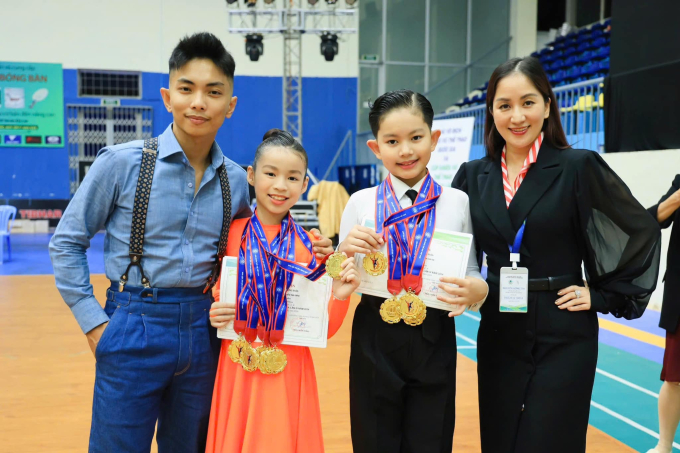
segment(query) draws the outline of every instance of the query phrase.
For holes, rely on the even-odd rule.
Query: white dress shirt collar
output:
[[[410,187],[405,183],[391,174],[391,177],[392,186],[394,190],[397,200],[401,200],[409,189],[413,189],[418,193],[423,184],[424,180],[427,177],[425,176],[412,187]]]

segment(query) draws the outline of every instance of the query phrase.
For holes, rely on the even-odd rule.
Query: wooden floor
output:
[[[0,278],[0,451],[28,453],[36,452],[65,453],[83,452],[87,450],[95,363],[86,341],[55,287],[53,276],[13,276]],[[330,453],[351,452],[349,419],[348,366],[351,325],[356,300],[354,300],[344,325],[325,350],[313,350],[319,387],[326,451]],[[480,452],[477,403],[476,364],[459,354],[457,375],[458,383],[456,432],[454,438],[454,452]],[[588,435],[588,453],[622,453],[635,451],[591,426]],[[96,297],[102,302],[108,282],[100,274],[92,277]]]

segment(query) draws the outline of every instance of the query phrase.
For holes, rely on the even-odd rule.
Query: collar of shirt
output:
[[[396,196],[401,206],[403,206],[406,202],[408,206],[412,205],[410,199],[404,194],[410,189],[416,190],[418,193],[424,182],[425,176],[412,187],[410,187],[405,183],[393,175],[391,175],[392,186],[394,190]]]
[[[175,154],[180,153],[186,158],[185,154],[172,129],[173,124],[171,123],[159,137],[159,158],[163,159]],[[223,162],[224,156],[217,142],[213,142],[210,152],[211,158],[211,166],[216,170]]]

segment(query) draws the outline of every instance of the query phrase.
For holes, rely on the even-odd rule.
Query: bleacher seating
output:
[[[597,23],[564,36],[559,37],[542,49],[531,54],[540,60],[554,88],[606,76],[609,72],[610,64],[610,40],[611,18],[601,23]],[[447,109],[445,113],[452,113],[473,106],[485,104],[488,81],[483,85],[476,88],[463,99]]]

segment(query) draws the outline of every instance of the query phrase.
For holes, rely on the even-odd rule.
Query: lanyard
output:
[[[524,232],[525,231],[526,219],[517,232],[515,238],[513,245],[509,245],[510,253],[510,260],[512,263],[512,268],[517,270],[517,264],[520,260],[520,249],[523,238]]]

